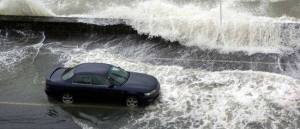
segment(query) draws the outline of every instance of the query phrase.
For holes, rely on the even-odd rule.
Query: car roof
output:
[[[109,70],[112,66],[113,65],[102,63],[85,63],[78,65],[75,67],[74,68],[74,73],[77,74],[81,74],[88,73],[102,75],[106,75]]]

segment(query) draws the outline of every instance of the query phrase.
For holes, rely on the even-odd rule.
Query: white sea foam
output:
[[[23,60],[27,58],[31,58],[31,57],[35,58],[39,51],[39,50],[43,44],[44,43],[39,43],[35,44],[23,47],[17,47],[7,51],[0,51],[0,66],[1,70],[7,70],[11,69],[15,65],[21,63],[22,61]]]
[[[13,49],[13,50],[2,52],[0,52],[0,66],[10,66],[15,63],[18,62],[26,57],[25,51],[21,49]]]
[[[196,69],[188,69],[178,66],[160,66],[143,63],[137,60],[124,58],[118,55],[112,54],[103,49],[86,50],[82,47],[70,49],[61,49],[57,47],[49,47],[52,51],[61,53],[66,66],[72,66],[86,62],[99,62],[110,63],[124,68],[127,70],[146,73],[157,77],[161,85],[161,97],[159,101],[146,109],[144,113],[138,115],[133,113],[129,120],[128,124],[124,125],[123,128],[202,128],[226,128],[230,129],[241,128],[253,128],[252,126],[260,128],[278,128],[282,127],[289,128],[298,128],[297,124],[299,112],[298,110],[299,106],[300,81],[291,77],[275,74],[262,72],[248,71],[233,71],[209,72]]]
[[[119,5],[112,5],[98,11],[96,9],[91,13],[85,14],[81,16],[88,17],[119,18],[124,19],[130,19],[127,23],[137,30],[141,34],[147,34],[154,37],[158,36],[170,41],[179,41],[182,45],[189,46],[197,46],[203,49],[218,49],[224,52],[241,51],[249,52],[249,54],[260,52],[267,53],[279,53],[289,51],[294,51],[294,48],[299,48],[300,35],[300,29],[296,27],[300,23],[298,19],[285,16],[278,18],[274,18],[263,16],[255,16],[248,13],[242,13],[231,8],[235,1],[225,1],[223,11],[222,9],[223,19],[221,24],[220,19],[219,8],[217,7],[209,9],[201,6],[191,4],[183,5],[178,5],[171,2],[160,0],[153,0],[149,1],[138,2],[131,6]]]
[[[39,53],[45,39],[45,37],[44,33],[41,33],[41,35],[36,35],[29,32],[26,32],[18,31],[16,32],[22,36],[16,38],[12,38],[16,40],[12,40],[7,37],[1,37],[0,45],[2,46],[3,45],[4,46],[9,44],[10,47],[6,48],[7,49],[0,50],[0,71],[5,70],[12,70],[16,64],[20,64],[22,61],[23,60],[28,58],[32,58],[32,61],[34,61],[36,57]],[[21,45],[21,46],[14,44],[17,46],[13,46],[10,44],[15,43],[19,43],[17,42],[27,43],[31,43],[31,45]],[[8,36],[11,34],[7,33],[6,32],[6,36]],[[30,41],[33,40],[32,42]]]
[[[1,0],[0,3],[0,15],[17,15],[34,16],[54,16],[55,14],[50,10],[46,8],[43,4],[43,3],[38,0]]]
[[[243,11],[234,9],[237,2],[250,2],[247,0],[223,0],[222,23],[220,23],[220,19],[219,4],[207,7],[209,2],[200,1],[200,5],[197,1],[188,1],[182,5],[180,1],[162,0],[132,1],[110,1],[110,2],[98,0],[99,1],[89,1],[78,0],[65,2],[44,0],[40,1],[24,0],[3,0],[0,4],[0,9],[2,14],[31,15],[49,15],[66,16],[89,17],[115,18],[128,19],[127,24],[130,25],[141,34],[147,34],[151,37],[158,36],[170,41],[176,41],[185,46],[196,46],[203,49],[218,49],[223,52],[242,51],[248,52],[249,54],[261,52],[264,53],[278,53],[294,51],[299,46],[300,38],[299,19],[288,16],[275,17],[269,17],[268,15],[258,16],[253,15],[251,11]],[[278,0],[266,0],[258,4],[263,11],[268,9],[267,3],[278,2]],[[55,10],[57,14],[52,14]],[[86,21],[89,23],[94,21]],[[99,23],[95,20],[95,24]]]
[[[219,8],[214,8],[209,10],[193,5],[187,5],[181,6],[173,4],[169,2],[165,2],[159,0],[149,1],[137,3],[134,7],[115,5],[117,6],[112,6],[105,10],[91,16],[131,19],[127,22],[141,34],[147,34],[154,37],[158,36],[171,41],[179,41],[182,45],[189,46],[197,46],[204,49],[219,49],[226,52],[235,51],[246,51],[250,53],[262,52],[267,53],[279,53],[285,51],[293,51],[294,46],[299,47],[299,43],[300,39],[297,35],[300,33],[300,29],[296,29],[294,24],[287,25],[290,22],[299,23],[298,19],[295,21],[291,19],[287,20],[281,20],[284,18],[274,18],[253,16],[249,14],[236,12],[235,10],[224,7],[223,12],[223,21],[220,25]],[[287,28],[282,28],[286,23]]]

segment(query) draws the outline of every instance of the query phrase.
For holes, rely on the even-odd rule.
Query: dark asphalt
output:
[[[80,127],[75,123],[73,121],[71,116],[63,111],[60,107],[56,106],[44,105],[33,105],[11,104],[0,104],[0,128],[3,129],[80,129]]]

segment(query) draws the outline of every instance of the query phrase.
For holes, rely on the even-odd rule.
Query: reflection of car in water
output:
[[[140,104],[147,104],[155,100],[159,95],[160,91],[160,87],[159,83],[155,77],[145,74],[133,72],[129,72],[122,69],[109,64],[99,63],[86,63],[78,65],[72,68],[67,68],[59,67],[53,70],[49,75],[46,80],[46,87],[45,91],[48,96],[61,99],[65,103],[69,104],[74,102],[75,100],[84,99],[95,99],[124,100],[127,106],[135,107]]]

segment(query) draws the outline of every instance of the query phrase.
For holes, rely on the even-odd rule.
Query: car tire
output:
[[[131,97],[127,97],[126,100],[126,106],[132,108],[134,108],[138,106],[139,104],[139,102],[137,98],[133,96],[129,96]]]
[[[67,93],[65,93],[63,94],[61,99],[64,104],[73,104],[74,102],[74,98],[71,94]]]

